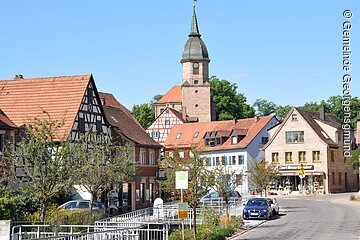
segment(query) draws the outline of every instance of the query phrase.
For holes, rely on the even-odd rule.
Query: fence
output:
[[[168,238],[169,228],[167,224],[156,224],[142,223],[143,228],[129,228],[125,227],[120,224],[105,227],[104,226],[100,229],[95,226],[63,225],[58,226],[51,231],[48,229],[55,226],[48,225],[21,225],[13,228],[12,236],[12,240],[19,240],[38,239],[45,240],[49,239],[56,240],[96,240],[115,239],[120,240],[124,239],[129,240],[167,240]],[[67,228],[67,231],[63,230]]]

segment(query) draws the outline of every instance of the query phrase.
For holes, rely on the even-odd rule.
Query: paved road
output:
[[[279,239],[304,240],[302,239],[330,240],[334,239],[337,240],[360,239],[360,202],[349,201],[349,193],[341,194],[309,196],[301,196],[281,197],[277,198],[281,208],[285,210],[280,216],[262,223],[255,228],[235,238],[236,239],[246,239],[250,240],[261,239]],[[252,224],[256,224],[256,220],[253,220]]]

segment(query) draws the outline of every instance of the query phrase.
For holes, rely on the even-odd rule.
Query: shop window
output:
[[[313,151],[313,162],[319,162],[320,160],[320,151]]]
[[[272,152],[272,163],[278,163],[279,161],[279,153],[278,152],[274,152],[273,154]]]
[[[306,152],[304,151],[299,151],[299,162],[306,162]]]
[[[289,131],[291,132],[286,132],[286,143],[304,143],[304,131]]]
[[[285,152],[285,161],[288,162],[292,162],[292,152]]]

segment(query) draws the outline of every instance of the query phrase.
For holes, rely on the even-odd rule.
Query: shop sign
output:
[[[303,166],[299,165],[283,165],[278,167],[279,171],[294,171],[302,169],[305,170],[312,170],[314,169],[314,165],[301,165]]]

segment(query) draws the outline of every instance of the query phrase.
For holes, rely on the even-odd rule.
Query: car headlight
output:
[[[261,212],[267,212],[269,210],[263,209],[265,210],[261,210]]]

